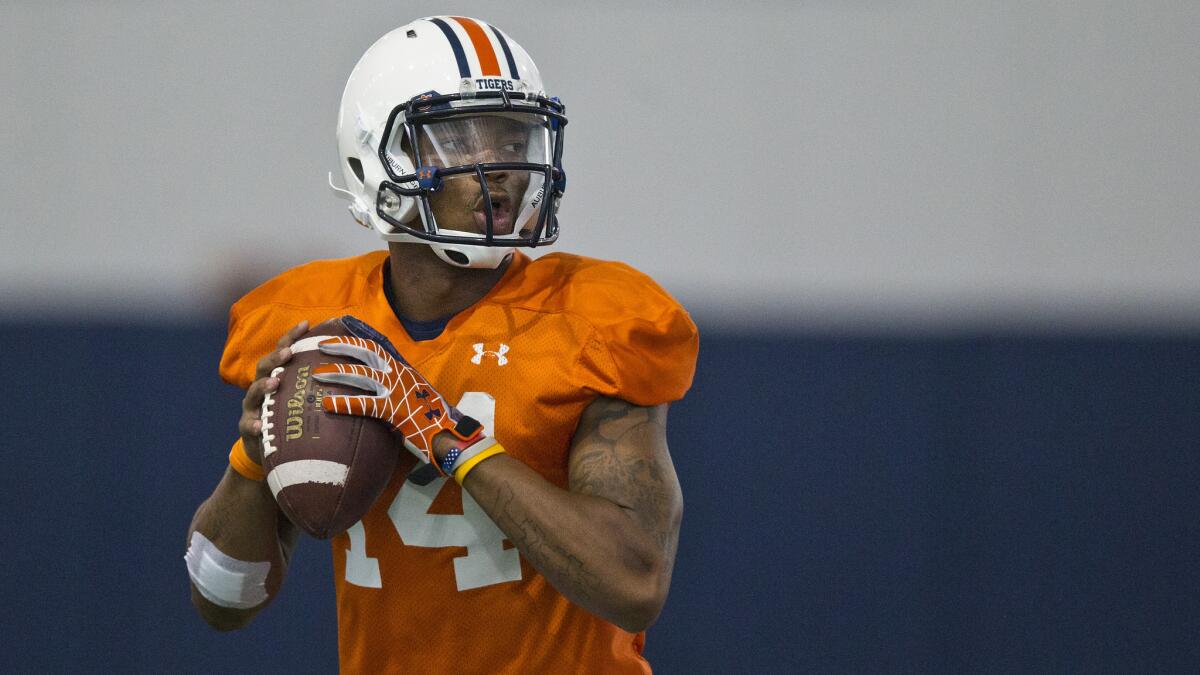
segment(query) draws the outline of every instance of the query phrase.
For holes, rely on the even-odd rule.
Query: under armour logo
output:
[[[491,355],[496,357],[498,366],[505,366],[508,362],[506,355],[510,348],[507,344],[499,343],[498,349],[494,351],[484,349],[486,343],[476,343],[472,346],[476,354],[471,358],[471,362],[476,365],[481,365],[484,355]]]

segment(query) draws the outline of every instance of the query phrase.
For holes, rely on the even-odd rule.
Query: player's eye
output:
[[[515,141],[501,145],[501,151],[507,156],[511,156],[518,157],[523,155],[526,147],[526,143],[522,141]]]

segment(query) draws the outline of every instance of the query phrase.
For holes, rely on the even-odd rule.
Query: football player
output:
[[[191,524],[186,558],[195,606],[209,624],[225,631],[243,626],[276,595],[297,537],[263,481],[260,406],[279,383],[270,373],[290,358],[289,346],[312,325],[331,317],[352,314],[380,332],[380,340],[343,345],[363,366],[316,377],[362,385],[365,397],[328,397],[329,412],[375,416],[400,430],[409,451],[377,503],[358,524],[332,539],[341,667],[345,672],[640,673],[651,670],[642,655],[646,628],[656,620],[668,595],[683,503],[666,441],[667,406],[690,388],[698,347],[697,332],[687,313],[651,279],[624,264],[559,253],[531,259],[519,249],[550,244],[559,236],[556,213],[567,184],[562,162],[565,109],[546,93],[537,67],[523,48],[494,26],[471,18],[443,16],[418,20],[382,36],[357,63],[344,90],[337,128],[339,156],[353,218],[387,240],[389,249],[348,259],[315,261],[278,275],[233,304],[220,375],[247,391],[230,466]],[[447,422],[417,430],[398,414],[410,393],[383,376],[407,369],[424,378],[462,417],[480,423],[467,429]]]

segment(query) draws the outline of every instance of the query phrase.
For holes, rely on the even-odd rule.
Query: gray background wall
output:
[[[1200,129],[1200,4],[1184,0],[1129,2],[1036,1],[584,3],[144,2],[7,2],[0,5],[4,225],[0,231],[0,312],[183,314],[221,311],[232,294],[302,259],[352,254],[380,245],[370,232],[358,228],[324,186],[326,172],[337,168],[332,134],[342,83],[359,55],[380,33],[413,17],[449,11],[484,16],[516,37],[538,60],[550,86],[570,107],[567,165],[572,182],[563,211],[565,249],[629,261],[654,275],[704,317],[755,320],[765,307],[783,323],[934,328],[947,325],[1200,325]]]

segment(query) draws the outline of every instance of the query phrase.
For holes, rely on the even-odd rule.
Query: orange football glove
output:
[[[442,431],[450,431],[464,448],[484,438],[482,425],[471,417],[464,415],[446,401],[395,349],[383,336],[353,317],[344,317],[343,321],[355,334],[371,336],[378,339],[359,337],[335,337],[322,341],[318,346],[323,353],[350,357],[366,365],[340,363],[324,364],[312,370],[314,379],[322,382],[352,386],[373,393],[359,396],[333,395],[323,398],[323,407],[326,412],[371,417],[385,422],[404,436],[406,447],[420,459],[436,468],[438,474],[446,475],[446,470],[438,464],[433,453],[433,437]]]

